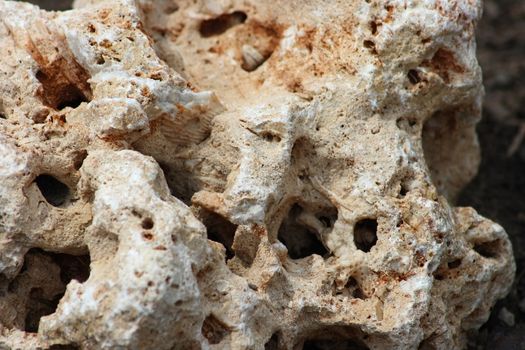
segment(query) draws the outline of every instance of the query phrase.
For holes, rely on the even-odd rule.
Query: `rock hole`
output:
[[[353,298],[365,300],[367,298],[366,294],[363,291],[360,286],[358,282],[354,277],[350,277],[345,285],[345,287]]]
[[[24,321],[24,331],[34,333],[38,332],[39,322],[42,317],[54,313],[60,300],[63,296],[65,292],[67,284],[74,279],[81,283],[85,282],[89,278],[90,270],[90,258],[89,254],[83,255],[72,255],[68,254],[47,252],[37,248],[34,248],[29,250],[24,259],[24,266],[22,271],[12,283],[16,284],[12,291],[14,293],[31,285],[26,304],[26,313]],[[59,274],[55,273],[58,266]]]
[[[449,269],[453,269],[457,268],[461,265],[462,261],[461,259],[457,259],[447,263]]]
[[[145,240],[150,241],[154,239],[154,235],[148,232],[145,232],[141,235],[143,236]]]
[[[41,317],[54,313],[63,294],[57,294],[53,299],[48,299],[44,296],[44,292],[42,288],[34,288],[30,290],[28,302],[26,306],[27,310],[27,313],[24,321],[25,325],[24,331],[31,333],[38,333],[39,323]]]
[[[454,73],[464,73],[464,68],[457,62],[454,52],[446,48],[439,48],[434,55],[430,60],[426,60],[422,62],[421,66],[429,68],[441,77],[445,83],[449,83],[451,80],[451,75]]]
[[[401,182],[399,195],[398,198],[403,198],[408,194],[409,190],[405,182]]]
[[[148,217],[146,218],[144,218],[141,223],[141,227],[146,230],[150,230],[154,227],[154,223],[152,219]]]
[[[278,232],[278,239],[287,247],[290,258],[295,259],[300,259],[315,254],[322,256],[328,255],[328,251],[318,237],[319,232],[315,230],[322,229],[322,224],[316,217],[309,214],[298,204],[294,204],[290,210],[287,216],[281,225]],[[334,214],[326,216],[331,223]],[[317,222],[321,227],[315,227]]]
[[[404,198],[413,188],[413,181],[414,183],[413,175],[409,174],[405,174],[407,175],[404,175],[399,184],[400,188],[399,193],[397,197],[400,199]]]
[[[375,43],[373,41],[369,40],[365,40],[364,42],[363,40],[363,46],[368,49],[374,49],[375,47]]]
[[[27,2],[34,4],[38,6],[42,9],[49,11],[64,11],[69,10],[73,8],[73,1],[75,0],[24,0]]]
[[[64,81],[53,74],[55,74],[52,69],[48,70],[37,70],[36,77],[43,87],[43,91],[40,94],[43,100],[46,105],[55,109],[56,110],[61,110],[67,107],[76,108],[83,102],[89,102],[91,95],[91,90],[87,93],[83,91],[79,86],[69,81]],[[69,69],[66,67],[59,67],[64,69]]]
[[[446,275],[441,271],[435,271],[433,274],[435,280],[441,281],[445,279],[446,277]]]
[[[201,208],[198,213],[198,217],[207,229],[207,238],[221,244],[226,248],[226,259],[228,260],[234,257],[234,252],[232,246],[237,226],[222,216],[211,211]]]
[[[486,258],[493,259],[497,258],[501,249],[501,240],[498,239],[493,241],[480,243],[475,244],[473,248],[478,254]]]
[[[369,348],[360,341],[344,340],[326,340],[323,339],[319,340],[309,340],[305,341],[302,349],[305,350],[369,350]]]
[[[73,161],[73,165],[74,169],[78,171],[82,166],[84,161],[88,154],[89,153],[85,150],[80,150],[74,154]]]
[[[53,345],[48,349],[51,350],[78,350],[81,348],[77,345],[73,344],[62,345],[64,344],[55,344],[57,345]]]
[[[105,63],[106,62],[104,57],[101,54],[97,56],[96,61],[97,65],[104,65]]]
[[[280,335],[278,334],[281,332],[275,332],[271,337],[265,344],[264,349],[267,350],[278,350],[279,348],[279,339]]]
[[[363,42],[363,46],[371,52],[372,54],[376,55],[377,53],[375,42],[371,40],[364,40]]]
[[[91,262],[89,254],[81,255],[74,255],[59,253],[47,253],[52,257],[54,262],[60,267],[60,278],[62,282],[66,285],[72,280],[76,280],[80,283],[84,282],[89,278],[90,272],[90,264]]]
[[[63,183],[54,177],[50,175],[46,174],[38,175],[35,182],[46,201],[53,206],[58,207],[64,206],[69,200],[71,195],[68,186]]]
[[[204,337],[208,340],[209,344],[218,344],[227,336],[231,333],[231,329],[221,321],[217,317],[211,314],[204,320],[202,327],[202,333]]]
[[[376,219],[364,219],[357,222],[354,227],[354,243],[358,249],[364,252],[369,252],[374,245],[376,244],[377,240],[377,232],[378,224]]]
[[[261,135],[264,140],[268,142],[279,142],[281,141],[281,137],[277,135],[270,132],[265,132],[261,134]]]
[[[369,24],[372,35],[377,35],[378,31],[378,26],[382,25],[382,23],[374,21],[370,21]]]
[[[270,57],[273,51],[261,52],[256,48],[249,45],[243,45],[242,50],[242,59],[241,68],[246,71],[249,72],[255,71],[258,68]]]
[[[415,85],[421,82],[421,78],[418,71],[414,69],[412,69],[408,71],[407,75],[409,82],[413,85]]]
[[[240,11],[236,11],[228,14],[223,14],[215,18],[202,21],[199,27],[199,31],[202,37],[210,37],[223,34],[225,32],[229,29],[246,21],[247,17],[246,13]]]

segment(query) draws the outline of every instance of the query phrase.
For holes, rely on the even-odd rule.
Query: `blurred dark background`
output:
[[[478,28],[478,58],[483,70],[485,93],[483,118],[477,129],[482,151],[482,163],[477,176],[471,184],[463,191],[458,204],[464,206],[473,206],[481,214],[501,224],[506,230],[512,240],[517,267],[516,281],[511,292],[507,298],[496,305],[489,321],[476,336],[471,338],[471,349],[504,350],[525,349],[525,250],[525,238],[523,234],[525,230],[525,0],[484,0],[484,14]]]
[[[483,215],[501,224],[507,231],[513,243],[517,267],[516,281],[509,296],[497,304],[488,323],[482,327],[479,334],[473,335],[469,342],[469,350],[525,350],[525,251],[520,247],[525,247],[525,237],[522,233],[525,229],[525,0],[484,0],[484,15],[478,27],[478,57],[484,73],[484,81],[486,90],[483,118],[478,127],[478,131],[482,152],[482,163],[477,177],[461,194],[458,205],[474,207]],[[65,10],[71,8],[73,0],[29,0],[47,10]]]

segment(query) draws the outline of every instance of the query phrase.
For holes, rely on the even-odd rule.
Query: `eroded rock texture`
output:
[[[46,12],[26,3],[0,1],[0,348],[167,349],[462,349],[468,332],[474,332],[487,320],[492,304],[507,293],[515,273],[511,247],[503,228],[468,208],[453,208],[454,197],[476,172],[479,154],[474,127],[480,117],[481,73],[475,57],[474,26],[481,12],[478,1],[196,0],[78,0],[71,12]]]

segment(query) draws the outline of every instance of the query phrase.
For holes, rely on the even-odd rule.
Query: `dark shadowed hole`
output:
[[[378,53],[376,47],[375,42],[374,42],[370,40],[366,40],[363,42],[363,46],[369,50],[371,54],[377,55]]]
[[[208,340],[209,344],[218,344],[227,336],[231,333],[231,329],[221,321],[217,317],[211,314],[203,321],[202,332],[203,336]]]
[[[45,298],[43,294],[43,290],[40,288],[32,288],[29,295],[29,300],[27,304],[27,314],[25,320],[25,326],[24,331],[32,333],[38,333],[39,323],[41,317],[54,313],[57,307],[59,302],[63,295],[63,293],[57,295],[50,300]]]
[[[332,326],[310,333],[304,341],[302,349],[305,350],[367,350],[369,349],[363,340],[367,337],[362,331],[355,327],[346,327]]]
[[[453,261],[447,263],[449,269],[453,269],[458,268],[461,264],[461,259],[457,259]]]
[[[74,169],[78,171],[82,166],[84,161],[88,154],[89,153],[85,150],[79,150],[81,151],[76,152],[73,159],[73,163]]]
[[[73,1],[74,0],[25,0],[25,1],[36,5],[45,10],[52,11],[63,11],[72,9]]]
[[[76,350],[80,349],[80,347],[76,345],[72,344],[64,345],[60,345],[56,344],[58,345],[53,345],[48,349],[53,350]]]
[[[377,240],[377,230],[378,224],[376,219],[364,219],[357,222],[354,227],[354,243],[358,249],[364,252],[369,252],[374,245],[376,244]]]
[[[152,229],[154,227],[154,223],[152,219],[148,217],[142,220],[141,225],[143,229],[148,230]]]
[[[412,69],[408,71],[407,76],[411,84],[415,85],[421,82],[421,79],[418,71],[414,69]]]
[[[31,288],[26,308],[27,312],[25,319],[24,331],[34,333],[38,332],[39,324],[41,317],[51,314],[55,312],[59,302],[65,293],[65,288],[70,281],[74,279],[81,283],[85,281],[89,278],[90,270],[90,258],[89,254],[76,256],[67,254],[47,252],[37,248],[33,248],[28,251],[26,255],[44,255],[50,257],[53,262],[60,268],[60,279],[64,287],[64,290],[51,298],[46,297],[42,288],[39,287]],[[26,268],[21,274],[27,272],[27,265]],[[26,260],[23,265],[27,264]],[[17,282],[16,278],[13,282]]]
[[[435,271],[433,274],[434,278],[439,281],[441,281],[445,279],[446,277],[446,275],[441,271]]]
[[[271,337],[266,343],[264,347],[265,350],[278,350],[279,348],[279,332],[275,332]]]
[[[70,191],[67,185],[66,185],[54,177],[47,174],[43,174],[36,177],[35,182],[44,197],[48,203],[56,207],[59,207],[67,203],[70,198]]]
[[[410,190],[407,181],[403,180],[402,180],[400,184],[400,190],[398,196],[398,198],[404,198],[408,193]]]
[[[375,21],[370,21],[369,24],[371,32],[374,35],[376,35],[378,31],[378,23]]]
[[[322,339],[320,340],[309,340],[305,341],[303,346],[303,350],[370,350],[366,345],[359,341],[347,340],[326,340]]]
[[[279,142],[281,141],[281,137],[280,136],[270,132],[266,132],[261,135],[264,140],[268,142]]]
[[[85,282],[89,278],[90,272],[90,262],[91,262],[89,254],[83,255],[74,255],[58,253],[51,253],[47,252],[45,253],[52,257],[54,261],[61,269],[60,276],[62,282],[67,285],[70,281],[74,279],[81,283]]]
[[[374,49],[375,47],[375,43],[373,41],[369,40],[366,40],[363,42],[363,46],[368,49]]]
[[[224,33],[229,29],[246,21],[247,17],[246,13],[240,11],[236,11],[228,14],[223,14],[219,16],[212,19],[202,21],[200,25],[199,30],[201,36],[205,37],[209,37],[219,35]]]
[[[501,241],[499,240],[495,240],[493,241],[475,244],[474,248],[473,248],[477,253],[486,258],[497,258],[499,254]]]
[[[432,334],[421,342],[418,348],[418,350],[435,350],[437,349],[435,345],[434,341],[439,335],[435,333],[432,333]]]
[[[53,80],[57,77],[49,76],[44,71],[40,70],[36,72],[36,77],[44,88],[44,96],[45,104],[57,110],[61,110],[67,107],[76,108],[83,102],[89,102],[89,98],[82,92],[82,90],[73,83],[61,86],[57,86]],[[57,89],[60,91],[53,91]]]
[[[225,218],[215,213],[204,209],[200,209],[198,216],[202,223],[206,226],[208,239],[219,243],[223,245],[226,249],[226,260],[230,259],[234,257],[234,252],[232,248],[234,236],[238,226],[234,224]]]
[[[404,198],[413,188],[414,176],[410,174],[406,174],[400,181],[400,189],[397,198]]]
[[[365,294],[359,285],[358,281],[354,278],[350,277],[347,282],[345,286],[345,287],[348,291],[352,297],[359,299],[363,299],[363,300],[367,298]]]
[[[0,298],[4,297],[7,293],[8,289],[9,281],[8,279],[4,274],[0,273]]]
[[[303,213],[303,208],[296,203],[291,209],[279,229],[278,234],[278,239],[287,247],[289,256],[293,259],[299,259],[304,258],[313,254],[324,256],[329,253],[323,244],[319,239],[315,231],[311,228],[306,226],[298,220],[299,216]],[[326,216],[326,220],[330,221],[329,216]]]

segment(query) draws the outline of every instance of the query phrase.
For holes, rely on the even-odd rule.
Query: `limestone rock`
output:
[[[476,173],[480,155],[474,128],[479,119],[482,93],[481,73],[475,57],[474,27],[482,9],[478,1],[397,1],[115,0],[76,0],[74,11],[46,12],[26,3],[0,1],[0,74],[0,233],[0,349],[47,349],[59,345],[83,349],[352,349],[462,349],[468,332],[475,332],[487,319],[494,303],[508,292],[515,270],[510,243],[503,228],[470,209],[452,206],[457,193]]]

